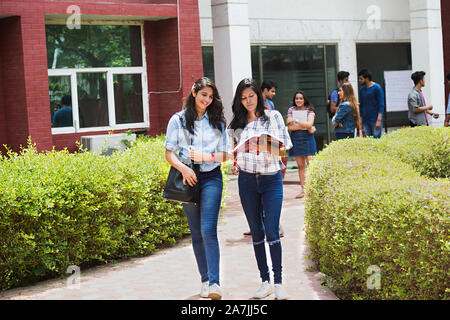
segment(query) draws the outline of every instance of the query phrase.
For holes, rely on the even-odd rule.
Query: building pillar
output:
[[[426,72],[426,85],[423,90],[427,103],[433,105],[433,112],[441,114],[439,119],[432,119],[432,126],[443,126],[445,110],[444,67],[443,44],[440,0],[410,0],[411,39],[412,57],[413,72],[418,71],[422,71]]]
[[[358,75],[357,56],[356,43],[354,39],[342,39],[339,43],[338,47],[339,67],[338,71],[346,71],[350,73],[349,80],[353,87],[356,96],[358,99],[358,92],[359,94],[358,85]]]
[[[214,50],[214,62],[215,82],[217,86],[223,102],[225,115],[228,123],[232,120],[232,103],[236,87],[243,78],[252,77],[251,62],[251,55],[248,14],[248,0],[211,0]]]

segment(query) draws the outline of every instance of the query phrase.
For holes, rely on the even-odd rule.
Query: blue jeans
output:
[[[193,249],[202,283],[208,281],[210,285],[215,284],[220,285],[219,276],[220,252],[217,234],[217,226],[222,196],[223,184],[222,173],[219,167],[209,172],[200,172],[197,176],[200,189],[200,201],[198,205],[190,204],[183,204],[184,211],[186,215],[191,234]]]
[[[354,138],[354,132],[350,133],[342,133],[336,132],[336,140],[347,139]]]
[[[269,245],[275,284],[282,284],[282,249],[279,234],[279,227],[283,196],[283,186],[281,172],[271,175],[266,175],[252,174],[240,171],[238,179],[239,193],[242,206],[250,228],[256,260],[262,281],[270,281],[270,274],[267,262],[265,246],[265,238]]]
[[[383,120],[381,120],[381,124],[380,129],[376,129],[376,122],[374,123],[364,123],[362,124],[364,132],[365,132],[365,136],[371,136],[375,138],[376,139],[381,138],[382,134],[383,124]]]

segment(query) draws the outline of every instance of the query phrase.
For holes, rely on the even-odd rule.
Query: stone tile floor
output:
[[[175,247],[162,250],[150,256],[132,259],[114,264],[105,265],[81,271],[79,285],[70,285],[67,280],[56,279],[41,282],[29,287],[17,288],[0,293],[0,299],[7,300],[122,300],[201,300],[199,294],[201,283],[189,238],[181,240]],[[239,200],[236,177],[232,177],[228,187],[225,210],[221,214],[218,229],[219,242],[221,250],[221,282],[224,300],[249,300],[260,284],[260,280],[250,238],[243,237],[243,232],[248,231],[248,226]],[[304,220],[304,199],[294,199],[299,192],[297,169],[287,170],[284,187],[284,199],[281,222],[285,235],[282,239],[283,257],[283,282],[292,300],[337,300],[336,296],[328,289],[321,286],[320,274],[315,271],[307,271],[312,262],[306,259],[308,249],[305,243]],[[268,253],[268,263],[271,270],[270,256]],[[275,299],[273,294],[265,299]]]

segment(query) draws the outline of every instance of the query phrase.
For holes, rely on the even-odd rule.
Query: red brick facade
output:
[[[82,135],[103,134],[108,132],[92,132],[76,134],[52,134],[51,127],[45,30],[45,15],[67,15],[66,10],[74,1],[30,0],[1,0],[0,5],[0,95],[0,145],[6,144],[16,150],[27,141],[29,135],[36,144],[39,150],[50,150],[54,145],[58,150],[67,147],[71,151],[76,149],[76,143]],[[179,0],[179,10],[182,86],[180,91],[180,75],[178,51],[177,0],[110,0],[106,3],[100,0],[78,0],[77,3],[83,15],[98,16],[122,16],[128,20],[144,20],[144,39],[146,56],[148,92],[175,91],[174,93],[151,93],[149,101],[149,112],[150,128],[145,128],[152,136],[164,132],[170,116],[181,108],[182,97],[188,94],[194,80],[202,76],[203,72],[202,63],[198,0]]]
[[[441,9],[442,23],[443,35],[444,57],[444,64],[445,74],[450,73],[450,18],[449,20],[450,14],[450,1],[446,0],[441,0]],[[446,98],[448,99],[450,88],[447,84],[446,87]],[[448,105],[448,100],[446,100],[446,105]]]

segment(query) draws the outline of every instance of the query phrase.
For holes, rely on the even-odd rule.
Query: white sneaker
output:
[[[268,281],[264,281],[266,282],[263,282],[260,288],[254,293],[253,298],[260,299],[264,298],[273,293],[273,291],[272,287]]]
[[[220,288],[219,285],[215,284],[211,285],[213,286],[209,286],[209,291],[208,298],[212,299],[213,300],[220,300],[222,297],[222,293]]]
[[[209,292],[209,282],[207,281],[205,282],[203,282],[202,285],[200,293],[200,297],[204,298],[208,298]]]
[[[275,284],[274,287],[275,294],[275,298],[279,300],[286,300],[290,297],[289,296],[284,287],[280,284]]]

